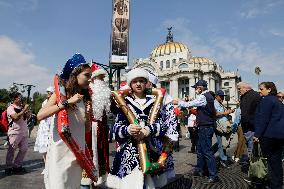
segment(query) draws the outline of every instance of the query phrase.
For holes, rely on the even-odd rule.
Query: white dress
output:
[[[46,153],[47,151],[48,146],[49,142],[50,134],[50,128],[54,121],[54,116],[49,117],[41,121],[40,122],[38,128],[37,136],[34,148],[34,151],[38,151],[40,153]],[[42,103],[42,107],[45,106],[48,100],[47,99]]]
[[[45,184],[46,189],[80,189],[80,184],[82,176],[82,170],[76,159],[74,155],[60,137],[57,131],[57,117],[56,115],[54,127],[53,127],[51,132],[52,136],[50,139],[50,145],[47,153],[46,170],[44,178]],[[69,126],[73,137],[77,142],[81,149],[85,149],[85,107],[83,101],[77,104],[76,109],[68,112],[69,122]]]

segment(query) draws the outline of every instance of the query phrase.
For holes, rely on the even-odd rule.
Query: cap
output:
[[[205,87],[207,90],[207,82],[204,80],[201,80],[197,81],[198,82],[194,85],[190,87],[195,88],[197,88],[195,87],[201,86]]]
[[[50,86],[46,89],[46,92],[50,92],[53,93],[54,91],[54,87]]]
[[[217,92],[216,90],[215,96],[228,96],[223,92],[225,91],[219,90]]]

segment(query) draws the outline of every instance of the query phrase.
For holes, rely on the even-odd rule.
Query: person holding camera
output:
[[[23,160],[25,156],[28,149],[28,130],[26,118],[26,115],[29,109],[29,105],[27,104],[23,106],[23,98],[21,94],[17,92],[12,95],[12,103],[7,109],[7,114],[9,123],[8,134],[8,149],[6,159],[6,165],[5,174],[8,175],[15,173],[27,173],[26,169],[22,167]],[[14,154],[17,148],[19,148],[19,152],[14,160]]]

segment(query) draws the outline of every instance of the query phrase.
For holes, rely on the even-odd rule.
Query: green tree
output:
[[[33,98],[32,111],[37,114],[40,109],[42,106],[43,101],[46,99],[46,94],[42,94],[38,92],[36,92],[33,94]]]
[[[7,107],[9,102],[11,102],[10,96],[10,92],[6,89],[0,89],[0,110],[1,112],[5,110]]]

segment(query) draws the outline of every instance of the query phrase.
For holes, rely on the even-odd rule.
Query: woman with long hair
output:
[[[262,153],[263,156],[267,158],[268,162],[268,171],[269,187],[275,189],[281,189],[283,184],[282,154],[284,141],[284,105],[276,98],[277,90],[275,84],[272,82],[262,82],[259,86],[259,93],[262,98],[256,110],[255,117],[255,124],[254,142],[259,142]]]
[[[84,58],[81,54],[75,54],[72,58],[67,61],[60,75],[60,78],[63,82],[65,89],[67,100],[61,103],[57,103],[55,93],[53,93],[46,105],[40,110],[37,116],[40,121],[55,114],[54,125],[51,131],[50,145],[47,152],[45,179],[45,188],[50,189],[56,188],[57,189],[71,189],[79,188],[82,176],[82,169],[76,160],[76,157],[66,144],[60,137],[57,130],[57,114],[61,109],[67,108],[68,112],[69,126],[72,136],[78,144],[81,150],[85,150],[86,143],[85,140],[85,132],[90,129],[91,98],[88,89],[92,74],[90,66],[86,62]]]

